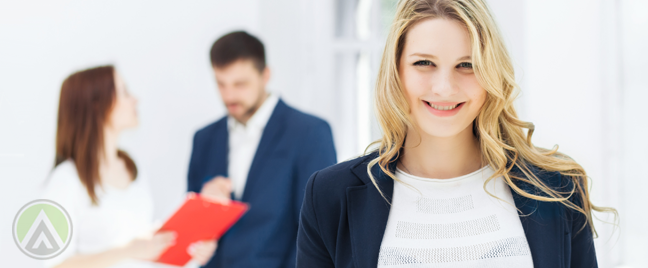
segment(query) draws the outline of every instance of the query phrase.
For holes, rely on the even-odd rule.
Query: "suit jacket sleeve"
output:
[[[299,224],[299,218],[304,196],[304,191],[309,178],[313,173],[332,165],[336,164],[336,155],[331,130],[328,123],[319,119],[317,123],[312,127],[303,138],[298,155],[296,170],[295,192],[293,193],[294,217],[296,226]],[[296,250],[291,250],[293,255],[288,258],[293,262],[288,265],[294,267],[295,256]]]
[[[579,212],[569,208],[568,208],[570,215],[571,231],[570,235],[571,237],[571,262],[570,267],[575,268],[587,268],[598,267],[597,264],[596,255],[593,238],[593,234],[591,230],[591,226],[587,223],[587,219],[585,215]],[[576,191],[570,199],[575,205],[582,207],[581,195]]]
[[[320,121],[315,126],[310,129],[303,139],[299,150],[296,169],[295,195],[294,208],[296,222],[299,218],[299,213],[302,206],[304,191],[309,177],[315,172],[332,165],[336,164],[336,155],[331,130],[328,124],[324,121]]]
[[[334,267],[332,260],[323,240],[319,227],[318,218],[316,214],[317,210],[313,201],[314,197],[314,183],[317,173],[314,173],[308,181],[306,188],[303,205],[301,209],[300,219],[300,223],[297,240],[297,249],[296,268],[315,268]]]

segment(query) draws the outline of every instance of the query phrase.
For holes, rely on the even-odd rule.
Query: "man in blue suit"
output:
[[[232,32],[218,39],[211,48],[210,57],[220,94],[229,114],[195,133],[188,175],[188,191],[198,192],[207,197],[225,202],[231,199],[249,203],[250,209],[218,242],[218,247],[212,259],[205,267],[225,267],[230,268],[247,267],[295,267],[296,255],[296,241],[300,212],[306,183],[312,173],[336,163],[336,156],[330,127],[324,120],[301,112],[287,105],[276,95],[266,91],[265,87],[270,77],[270,70],[266,67],[264,47],[258,39],[245,32]]]

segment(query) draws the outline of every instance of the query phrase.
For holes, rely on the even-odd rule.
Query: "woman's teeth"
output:
[[[452,106],[438,106],[428,102],[429,105],[433,108],[437,110],[451,110],[459,106],[460,103]]]

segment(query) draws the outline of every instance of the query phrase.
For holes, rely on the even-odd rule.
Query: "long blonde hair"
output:
[[[485,183],[499,176],[517,193],[526,198],[547,202],[558,202],[586,216],[587,221],[582,230],[588,223],[596,236],[596,231],[592,222],[592,210],[603,212],[613,212],[617,219],[617,212],[614,208],[598,207],[592,204],[589,195],[587,175],[583,167],[567,156],[558,152],[557,146],[551,150],[535,147],[531,141],[535,125],[518,119],[514,106],[514,101],[519,93],[514,76],[514,70],[502,38],[487,6],[483,0],[401,0],[398,5],[396,16],[388,36],[377,80],[375,99],[377,117],[383,132],[382,138],[371,145],[377,145],[378,156],[368,164],[367,171],[374,185],[386,199],[371,172],[372,167],[378,164],[383,172],[393,179],[398,180],[388,166],[397,159],[404,144],[408,128],[413,126],[409,113],[410,108],[404,94],[398,71],[398,63],[402,53],[407,32],[416,23],[426,19],[439,18],[455,20],[463,24],[467,29],[471,39],[473,66],[480,85],[487,91],[487,98],[473,125],[474,132],[478,139],[483,159],[495,170],[495,174],[488,179]],[[552,189],[536,176],[527,165],[532,165],[547,171],[557,171],[573,181],[573,189],[563,192]],[[527,183],[540,190],[542,195],[525,192],[514,181]],[[517,176],[510,171],[516,165],[525,177]],[[575,200],[579,205],[569,200],[576,193],[580,198]],[[526,134],[523,129],[529,129]]]

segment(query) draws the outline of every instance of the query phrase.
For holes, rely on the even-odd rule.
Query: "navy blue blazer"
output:
[[[213,258],[205,267],[225,267],[229,268],[246,267],[295,267],[296,241],[300,209],[302,204],[305,186],[309,176],[316,171],[336,163],[336,156],[330,127],[324,120],[308,115],[288,106],[281,99],[277,104],[264,130],[250,169],[241,201],[249,203],[250,209],[218,242],[218,247]],[[204,183],[218,175],[228,177],[228,137],[227,118],[225,117],[195,133],[188,175],[188,191],[200,192]]]
[[[335,267],[376,268],[378,260],[379,251],[391,207],[382,197],[370,180],[367,171],[368,162],[377,157],[377,152],[368,155],[324,169],[312,175],[308,182],[300,219],[297,247],[297,267]],[[541,202],[523,197],[511,190],[516,207],[522,212],[520,217],[530,249],[535,268],[588,267],[597,267],[593,238],[589,225],[579,232],[586,220],[583,215],[556,202]],[[547,172],[530,166],[532,172],[548,185],[562,191],[570,191],[573,186],[572,180],[563,177],[557,172]],[[393,181],[376,164],[371,170],[385,196],[390,199],[393,193]],[[518,186],[527,192],[539,194],[531,185],[515,182]],[[576,193],[570,200],[580,206]],[[394,161],[390,169],[396,168]],[[520,172],[518,168],[511,172]]]

